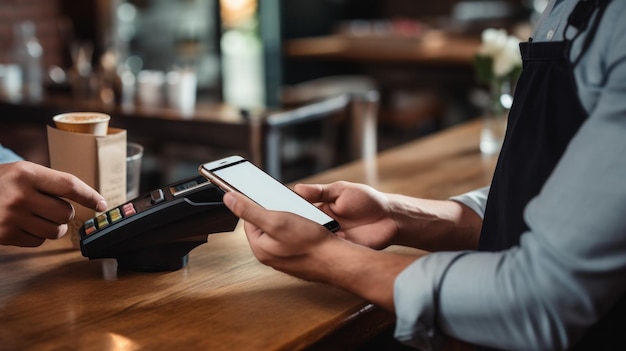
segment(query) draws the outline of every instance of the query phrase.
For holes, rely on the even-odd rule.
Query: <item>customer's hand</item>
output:
[[[388,197],[384,194],[367,185],[340,181],[329,184],[297,184],[294,190],[310,202],[316,203],[327,213],[341,224],[341,229],[337,234],[355,243],[378,249],[385,248],[391,244],[396,235],[398,228],[390,212]]]
[[[242,194],[235,192],[227,192],[224,196],[224,203],[234,214],[245,221],[244,228],[253,252],[259,261],[276,269],[308,280],[318,280],[324,275],[318,270],[322,267],[318,264],[309,264],[319,260],[319,254],[325,251],[321,248],[330,241],[342,241],[325,228],[317,223],[308,219],[289,212],[266,210]]]
[[[55,239],[64,235],[68,229],[68,223],[73,219],[75,212],[71,204],[64,199],[72,200],[86,207],[99,211],[106,211],[107,205],[103,197],[97,192],[75,176],[26,161],[0,164],[0,244],[32,247],[41,245],[46,239]]]

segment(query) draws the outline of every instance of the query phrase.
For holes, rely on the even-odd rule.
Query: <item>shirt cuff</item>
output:
[[[488,195],[490,187],[486,186],[463,194],[451,197],[448,199],[451,200],[456,201],[461,203],[468,207],[478,214],[483,219]]]
[[[436,324],[438,303],[439,287],[450,265],[458,258],[462,256],[468,252],[439,252],[422,257],[403,270],[394,281],[394,301],[396,318],[395,338],[408,345],[424,350],[435,350],[444,342],[444,335],[439,332]]]

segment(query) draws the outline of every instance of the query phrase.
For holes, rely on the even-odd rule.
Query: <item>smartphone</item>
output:
[[[332,232],[339,230],[340,226],[338,222],[317,207],[265,172],[246,159],[240,156],[232,156],[204,164],[199,167],[199,173],[208,179],[214,184],[225,191],[237,191],[247,196],[261,206],[267,209],[294,213],[314,221],[320,224]]]

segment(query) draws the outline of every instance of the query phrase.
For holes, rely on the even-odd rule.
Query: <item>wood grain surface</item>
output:
[[[191,252],[188,266],[178,271],[158,273],[140,273],[118,270],[115,260],[89,260],[73,249],[67,240],[49,241],[39,248],[0,247],[0,350],[296,350],[305,349],[329,337],[341,338],[336,332],[352,323],[361,323],[362,335],[350,336],[368,338],[367,328],[383,328],[394,323],[390,313],[372,313],[376,308],[356,296],[332,287],[301,281],[260,264],[252,255],[240,223],[235,231],[210,235],[207,242]],[[478,150],[479,121],[473,121],[382,153],[374,160],[353,163],[303,180],[303,182],[331,182],[337,180],[348,180],[370,184],[384,191],[436,198],[443,198],[488,184],[495,164],[495,158],[483,158]],[[393,246],[390,250],[411,251]]]

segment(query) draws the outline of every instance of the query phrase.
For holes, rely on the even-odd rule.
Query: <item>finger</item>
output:
[[[65,235],[68,229],[68,223],[56,223],[42,217],[32,215],[27,217],[26,220],[19,221],[18,229],[31,235],[36,237],[40,237],[44,239],[57,239]]]
[[[38,216],[31,212],[19,212],[13,213],[12,217],[5,222],[9,227],[3,226],[0,230],[0,237],[2,237],[2,242],[6,244],[9,239],[9,245],[28,246],[38,246],[46,239],[57,239],[65,235],[68,230],[68,223],[57,223],[45,218]]]
[[[41,193],[37,193],[32,199],[31,203],[34,205],[29,208],[32,214],[47,220],[57,225],[68,223],[74,218],[75,211],[72,205],[68,202],[60,198]]]
[[[7,245],[31,247],[38,246],[42,244],[45,240],[45,238],[31,233],[26,230],[23,226],[19,225],[13,225],[8,222],[0,222],[0,245]],[[30,225],[32,223],[31,218],[28,218],[28,221],[21,221],[18,223],[26,223]]]
[[[271,264],[272,259],[281,258],[285,258],[299,256],[306,252],[306,246],[300,247],[292,241],[301,242],[297,239],[293,240],[284,240],[290,237],[280,234],[285,233],[294,233],[285,229],[291,227],[303,228],[306,224],[300,226],[296,223],[291,223],[294,218],[298,221],[299,217],[294,216],[290,216],[279,222],[285,225],[280,225],[270,231],[266,231],[249,221],[245,221],[244,225],[245,233],[251,248],[254,254],[259,260],[265,264]],[[270,211],[271,214],[276,214],[279,212]],[[311,232],[305,229],[302,229],[303,232]]]
[[[336,182],[331,184],[298,184],[293,188],[296,192],[309,201],[315,203],[323,202],[327,203],[330,202],[334,202],[339,196],[341,192],[341,188]]]
[[[263,238],[263,231],[258,227],[252,223],[248,221],[244,221],[244,232],[250,245],[251,250],[257,259],[266,264],[268,263],[267,260],[271,258],[272,254],[268,253],[259,243],[262,236]]]
[[[33,172],[28,174],[35,179],[31,179],[32,183],[36,185],[38,190],[44,193],[69,199],[88,208],[101,212],[107,210],[107,204],[103,197],[96,191],[77,177],[67,173],[54,170],[41,166],[35,168]]]
[[[319,184],[296,184],[294,187],[294,191],[304,198],[311,202],[320,202],[316,200],[320,198],[320,195],[323,190],[323,185]]]
[[[269,233],[275,235],[273,231],[267,231],[265,220],[269,217],[266,210],[242,194],[235,192],[227,192],[223,198],[225,205],[237,216],[241,218],[245,221],[244,226],[246,236],[256,257],[263,262],[267,257],[271,256],[267,251],[276,251],[266,247],[269,245],[273,247],[276,243]]]
[[[285,233],[285,228],[297,228],[299,224],[292,224],[292,220],[305,220],[304,218],[291,214],[288,215],[284,212],[267,210],[251,200],[246,196],[236,192],[227,192],[224,196],[224,202],[229,209],[237,216],[259,228],[260,232],[259,237],[263,237],[265,233],[266,235],[279,240],[285,239],[281,234]],[[270,240],[261,238],[261,240]]]
[[[228,208],[238,217],[253,223],[259,227],[261,222],[263,224],[267,211],[257,204],[245,196],[237,192],[232,191],[224,194],[223,201]]]
[[[20,230],[12,230],[10,235],[6,236],[0,235],[0,244],[4,245],[8,245],[24,247],[36,247],[41,245],[46,239],[36,236],[30,234],[30,233]]]

